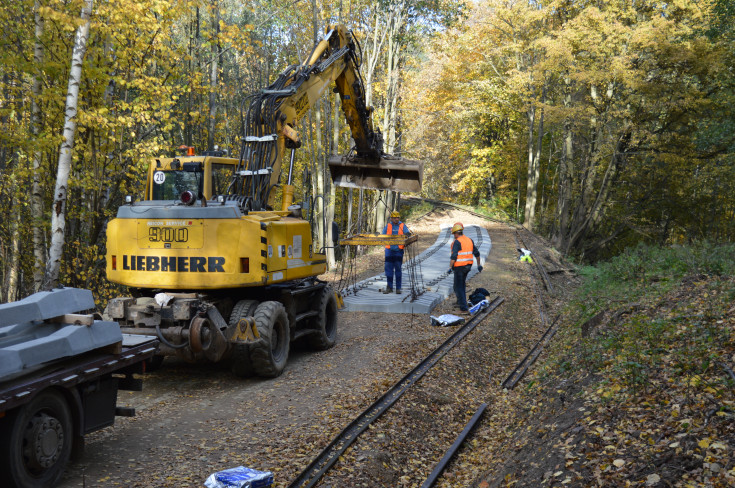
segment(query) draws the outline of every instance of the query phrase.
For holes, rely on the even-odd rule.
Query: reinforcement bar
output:
[[[368,426],[386,411],[435,364],[477,326],[486,317],[503,302],[504,298],[497,296],[487,308],[479,312],[423,360],[412,370],[375,402],[350,423],[302,472],[289,486],[289,488],[308,488],[316,485],[327,471],[334,465],[339,458]]]

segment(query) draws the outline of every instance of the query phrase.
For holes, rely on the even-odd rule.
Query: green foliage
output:
[[[592,262],[607,258],[636,243],[659,244],[700,240],[731,241],[735,236],[735,176],[733,132],[732,127],[735,87],[730,69],[734,58],[730,2],[629,2],[525,4],[488,0],[477,3],[467,23],[436,38],[430,59],[416,78],[423,96],[417,103],[425,115],[417,126],[416,137],[423,137],[433,164],[426,173],[452,174],[452,180],[433,179],[429,192],[470,202],[498,195],[510,202],[521,191],[521,200],[536,201],[534,227],[548,233],[561,253],[579,255]],[[533,167],[529,170],[530,160],[538,166],[538,177]]]
[[[582,323],[603,309],[616,318],[583,341],[585,362],[593,371],[602,372],[615,384],[630,387],[649,387],[651,373],[664,364],[672,375],[680,375],[692,381],[700,381],[703,375],[710,375],[724,353],[735,345],[735,334],[726,324],[735,296],[735,245],[720,245],[704,242],[689,246],[656,247],[640,245],[607,262],[583,269],[584,285],[572,307]],[[724,387],[724,377],[709,379],[716,388]]]
[[[415,219],[431,211],[435,207],[430,203],[426,202],[422,202],[415,205],[405,205],[401,206],[400,210],[401,214],[401,220],[404,221]]]
[[[735,244],[716,244],[706,241],[687,246],[679,245],[663,247],[642,244],[628,249],[611,260],[599,263],[595,266],[582,268],[582,272],[585,277],[584,293],[596,296],[605,294],[604,290],[623,290],[619,293],[640,294],[645,295],[653,292],[664,284],[664,291],[687,275],[704,274],[722,276],[735,274]]]

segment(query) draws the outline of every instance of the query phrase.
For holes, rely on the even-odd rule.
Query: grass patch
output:
[[[711,371],[733,346],[733,329],[727,326],[725,318],[735,298],[735,245],[715,245],[707,242],[689,246],[675,246],[664,248],[640,245],[609,261],[582,270],[585,282],[571,307],[579,325],[601,310],[608,310],[609,322],[590,337],[581,340],[583,364],[592,372],[605,374],[612,383],[631,389],[646,388],[677,375],[704,375]]]

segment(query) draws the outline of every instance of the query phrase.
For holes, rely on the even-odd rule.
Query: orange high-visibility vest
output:
[[[403,235],[404,233],[404,224],[405,223],[401,222],[398,227],[398,235]],[[393,230],[392,225],[393,224],[389,222],[387,225],[387,230],[386,234],[388,235],[392,235]],[[399,249],[403,250],[405,246],[403,245],[398,245]],[[388,249],[390,248],[390,245],[386,245],[385,248]]]
[[[473,241],[466,236],[462,235],[455,239],[460,242],[460,249],[458,253],[457,258],[454,264],[454,267],[464,266],[472,264],[473,260]]]

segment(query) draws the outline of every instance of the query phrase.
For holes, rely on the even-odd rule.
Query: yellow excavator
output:
[[[215,150],[196,155],[191,147],[180,157],[155,158],[148,168],[145,200],[127,199],[107,228],[107,278],[130,288],[132,296],[111,299],[104,312],[106,317],[120,322],[123,333],[157,335],[162,343],[152,367],[159,366],[164,356],[173,355],[192,361],[228,362],[235,375],[277,377],[286,365],[291,341],[302,338],[315,349],[326,349],[335,345],[340,296],[317,276],[326,272],[326,256],[313,248],[311,224],[302,218],[300,205],[293,205],[293,174],[294,152],[301,144],[294,125],[334,82],[355,144],[347,157],[330,159],[330,172],[336,185],[418,192],[421,187],[422,163],[384,154],[381,133],[373,127],[360,73],[360,49],[351,32],[341,25],[331,28],[303,63],[286,68],[273,84],[251,96],[239,159]],[[291,149],[286,184],[281,184],[282,163],[287,149]],[[280,190],[281,209],[272,208]]]

